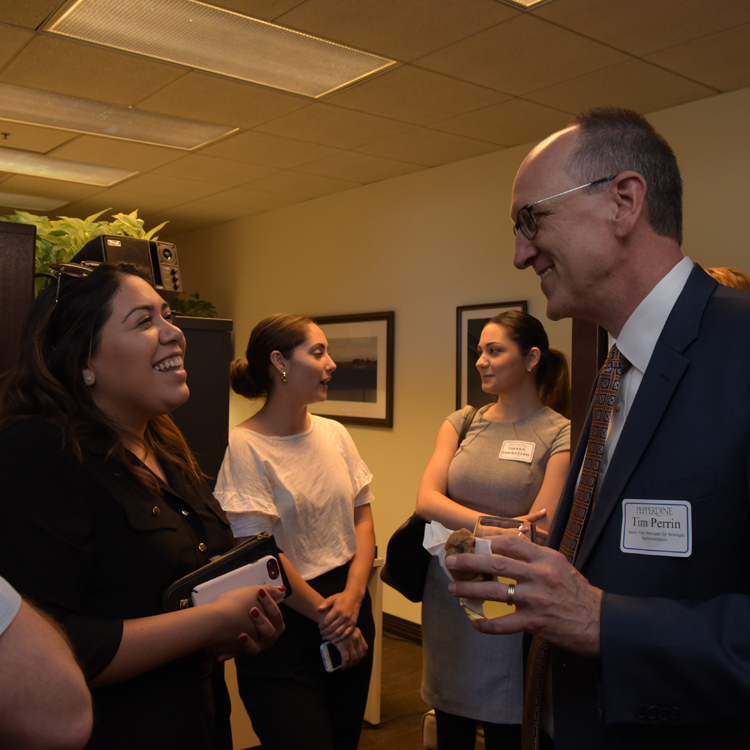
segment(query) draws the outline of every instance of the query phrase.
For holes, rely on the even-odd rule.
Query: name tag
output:
[[[621,549],[623,553],[676,557],[689,557],[692,552],[692,523],[690,502],[681,501],[636,500],[626,499],[622,501],[622,516]]]
[[[535,448],[535,443],[515,440],[506,440],[503,443],[499,456],[500,460],[512,460],[531,463]]]

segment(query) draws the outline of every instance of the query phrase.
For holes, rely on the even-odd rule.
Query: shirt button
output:
[[[198,548],[201,552],[205,552],[207,549],[207,547],[205,543],[201,542],[198,546]]]
[[[158,506],[154,506],[152,510],[152,514],[154,517],[159,516],[160,512],[160,508]]]
[[[623,406],[621,402],[619,400],[615,405],[615,411],[620,412],[622,411]]]
[[[185,510],[182,510],[181,512],[183,516],[187,516],[189,515],[189,511]]]

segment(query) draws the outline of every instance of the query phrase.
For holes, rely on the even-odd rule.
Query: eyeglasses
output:
[[[538,224],[533,212],[533,207],[543,202],[595,185],[608,182],[614,179],[618,175],[602,178],[537,201],[525,205],[518,211],[517,220],[513,227],[514,236],[519,229],[526,238],[530,240],[534,239],[538,231]]]
[[[60,292],[60,285],[62,276],[79,277],[87,276],[93,272],[95,268],[99,266],[101,262],[95,261],[81,261],[80,263],[66,262],[55,263],[50,265],[50,269],[56,272],[57,286],[56,292],[55,305],[58,303]]]

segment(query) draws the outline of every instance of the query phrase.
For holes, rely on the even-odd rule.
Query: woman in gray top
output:
[[[537,522],[541,540],[545,540],[568,471],[570,456],[570,390],[567,361],[562,353],[550,348],[542,323],[526,313],[511,310],[488,321],[481,334],[477,365],[485,392],[497,395],[497,401],[478,410],[460,447],[457,439],[470,408],[465,408],[449,416],[440,429],[435,450],[423,476],[418,493],[417,512],[428,521],[437,520],[449,529],[473,528],[479,515],[499,515]],[[470,750],[474,748],[477,722],[483,723],[487,750],[519,746],[522,711],[522,635],[488,637],[476,631],[458,601],[448,593],[448,580],[435,558],[431,562],[424,593],[422,613],[423,647],[422,698],[436,709],[438,750]]]

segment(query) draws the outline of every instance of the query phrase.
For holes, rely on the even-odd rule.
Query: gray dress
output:
[[[448,593],[448,578],[434,557],[428,572],[422,608],[423,660],[422,697],[429,705],[449,713],[491,723],[518,724],[522,718],[522,635],[502,636],[482,634],[476,631],[456,598]],[[463,443],[458,449],[449,467],[446,492],[452,500],[481,513],[514,517],[528,513],[541,487],[549,456],[570,450],[570,422],[546,406],[523,420],[513,423],[488,422],[483,416],[487,406],[478,411]],[[500,459],[504,441],[516,441],[535,444],[531,461]],[[447,417],[459,434],[467,412],[465,408]]]

